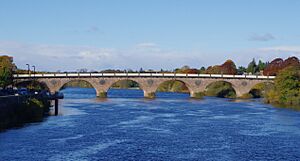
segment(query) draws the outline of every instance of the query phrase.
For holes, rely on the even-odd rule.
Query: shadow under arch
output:
[[[212,96],[224,98],[236,98],[237,94],[236,95],[236,90],[233,84],[229,82],[220,80],[221,81],[215,81],[208,84],[205,88],[205,95],[210,96]]]
[[[274,82],[265,81],[267,82],[263,82],[256,84],[252,87],[251,88],[249,92],[249,94],[252,96],[250,97],[256,98],[260,98],[264,97],[267,92],[271,90],[274,86]]]
[[[134,79],[127,78],[125,79],[121,79],[116,81],[111,84],[107,91],[107,96],[108,98],[112,98],[116,97],[119,98],[144,98],[144,91],[140,83],[139,82],[134,80]]]
[[[172,79],[174,80],[167,80],[160,83],[157,87],[156,92],[156,96],[157,98],[162,97],[167,97],[176,95],[180,97],[190,97],[191,93],[191,90],[187,83],[181,80],[177,79]]]
[[[65,82],[59,87],[58,91],[61,91],[68,90],[68,88],[74,89],[73,90],[73,92],[83,94],[92,94],[96,96],[97,96],[97,91],[95,87],[94,88],[93,84],[88,81],[81,79],[78,79],[74,80],[70,80],[66,82]],[[88,90],[84,90],[84,91],[81,89],[90,89]],[[90,90],[91,88],[92,90],[92,91]]]
[[[26,88],[30,90],[40,91],[45,90],[50,91],[50,89],[46,83],[44,82],[39,81],[35,80],[29,80],[25,81],[17,82],[14,84],[17,88],[22,88],[22,87]]]

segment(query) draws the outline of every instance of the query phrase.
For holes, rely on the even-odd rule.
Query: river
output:
[[[148,100],[143,98],[143,92],[139,90],[121,90],[111,89],[108,94],[109,99],[96,99],[94,89],[68,88],[62,91],[66,98],[60,101],[60,115],[47,117],[43,122],[28,124],[21,128],[13,129],[0,133],[0,160],[6,161],[17,160],[31,161],[36,160],[64,161],[69,160],[195,160],[294,160],[300,160],[300,112],[292,110],[272,107],[271,105],[264,104],[258,99],[240,101],[210,97],[206,97],[202,100],[190,99],[187,94],[169,93],[158,93],[156,99]]]

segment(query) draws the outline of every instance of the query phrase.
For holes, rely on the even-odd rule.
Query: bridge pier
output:
[[[195,92],[191,91],[190,93],[190,97],[193,98],[199,99],[203,97],[204,96],[204,92]]]
[[[58,99],[56,99],[54,100],[55,104],[54,107],[55,105],[55,116],[59,115],[58,114]]]
[[[144,98],[148,98],[151,99],[155,98],[155,92],[150,92],[144,91]]]
[[[100,98],[107,98],[107,92],[105,91],[98,91],[97,93],[97,97]]]

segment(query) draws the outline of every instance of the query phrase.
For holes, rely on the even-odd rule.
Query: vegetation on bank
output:
[[[189,91],[185,84],[183,82],[177,81],[167,81],[159,85],[158,89],[156,90],[159,92],[176,92],[189,93]]]
[[[206,89],[205,94],[207,96],[214,96],[224,98],[235,98],[236,96],[236,95],[235,91],[230,83],[222,81],[218,81],[218,82],[211,83]]]
[[[13,72],[16,68],[15,64],[13,64],[13,58],[8,56],[0,56],[0,87],[2,88],[6,88],[7,86],[12,84],[13,80],[12,78]]]
[[[21,82],[17,84],[14,85],[18,88],[24,87],[28,89],[30,91],[36,91],[49,90],[47,89],[48,87],[46,85],[40,82],[36,81],[32,80],[34,81],[27,81]]]
[[[284,69],[280,71],[275,80],[274,87],[274,88],[267,93],[265,98],[267,103],[276,104],[274,105],[292,106],[296,106],[300,107],[300,65],[296,65],[298,66],[291,66]]]
[[[250,90],[249,95],[250,98],[261,98],[266,97],[264,96],[274,88],[274,84],[273,83],[269,83],[265,82],[267,83],[261,83],[257,84]]]
[[[0,98],[1,103],[0,108],[0,131],[10,128],[14,127],[18,127],[24,125],[25,123],[38,122],[42,121],[44,117],[48,115],[50,106],[50,101],[41,99],[39,98],[30,98],[23,96],[10,96],[12,97],[4,98]]]

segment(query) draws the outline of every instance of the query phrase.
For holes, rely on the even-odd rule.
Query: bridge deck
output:
[[[176,77],[183,78],[181,77],[190,78],[222,78],[243,79],[266,79],[271,80],[275,79],[275,76],[252,75],[238,75],[208,74],[194,74],[174,73],[49,73],[45,74],[15,74],[12,76],[16,79],[33,78],[67,78],[88,77]]]

